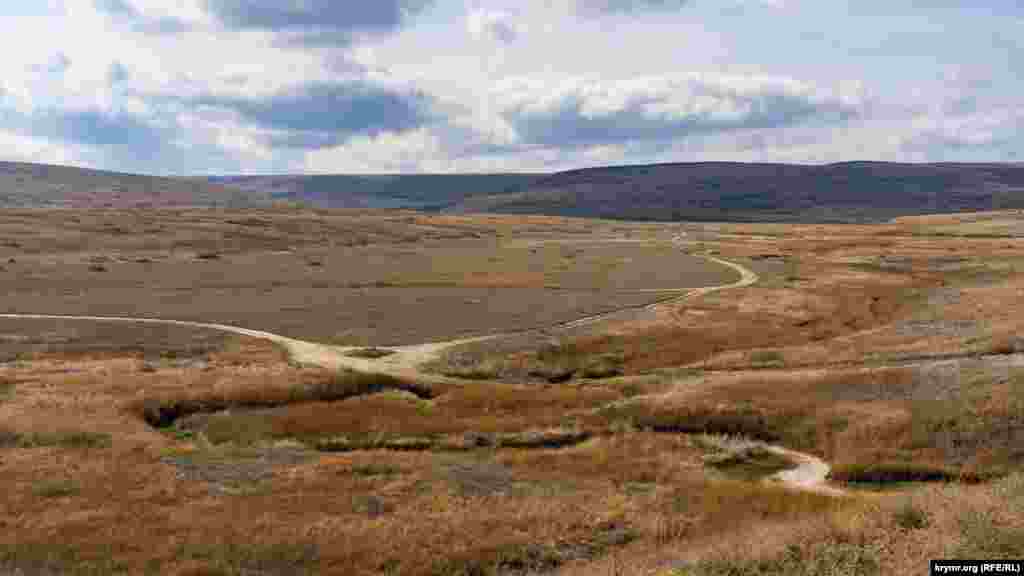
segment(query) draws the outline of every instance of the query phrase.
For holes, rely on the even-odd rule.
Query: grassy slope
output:
[[[68,167],[22,163],[0,162],[0,207],[8,208],[25,207],[69,207],[73,208],[106,207],[126,208],[131,207],[204,205],[209,206],[243,206],[267,203],[270,197],[261,193],[243,193],[235,189],[201,181],[175,178],[163,178]]]

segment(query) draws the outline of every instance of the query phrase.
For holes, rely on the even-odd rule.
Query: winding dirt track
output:
[[[333,370],[344,369],[366,372],[383,373],[412,379],[427,377],[438,380],[438,376],[425,374],[418,367],[441,356],[444,350],[457,345],[499,338],[508,334],[496,334],[482,337],[386,348],[394,353],[384,357],[374,359],[354,357],[347,355],[360,347],[340,347],[299,340],[264,331],[223,324],[153,318],[32,314],[0,314],[0,319],[66,320],[170,325],[208,329],[268,340],[284,347],[293,361]],[[793,488],[840,496],[844,491],[826,485],[829,465],[816,457],[777,446],[769,446],[771,450],[793,461],[797,467],[775,474],[768,480],[780,482]],[[756,273],[738,264],[709,255],[701,255],[706,259],[730,268],[740,274],[740,279],[729,284],[691,289],[658,290],[658,292],[682,292],[681,296],[660,300],[643,308],[650,309],[729,289],[751,286],[760,280]],[[619,311],[615,311],[586,317],[558,325],[557,328],[573,328],[602,321]],[[686,242],[684,233],[672,237],[672,243],[681,248]]]

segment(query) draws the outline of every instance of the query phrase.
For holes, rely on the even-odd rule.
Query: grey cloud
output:
[[[167,137],[166,132],[130,115],[112,115],[97,111],[70,111],[49,114],[37,119],[37,126],[41,124],[50,132],[64,140],[96,146],[128,147],[140,152],[160,145]]]
[[[431,0],[376,0],[364,2],[340,2],[336,0],[307,0],[300,3],[275,0],[205,0],[206,10],[227,27],[235,29],[264,29],[281,34],[285,41],[302,44],[347,44],[360,34],[390,32],[400,27],[407,17],[420,11],[428,5]]]
[[[178,133],[176,127],[165,127],[151,123],[148,119],[126,113],[111,113],[96,109],[70,110],[54,108],[38,109],[30,113],[20,112],[12,108],[2,108],[0,112],[0,129],[35,138],[41,138],[66,144],[104,165],[126,167],[130,166],[132,170],[144,170],[165,173],[174,171],[174,167],[181,162],[184,152],[172,143]]]
[[[610,86],[597,89],[590,85],[566,91],[555,98],[541,96],[537,101],[546,103],[541,106],[526,100],[506,109],[505,118],[515,129],[523,143],[554,147],[571,147],[638,142],[663,142],[682,139],[689,136],[722,132],[787,127],[815,120],[826,123],[843,122],[861,114],[860,104],[839,98],[813,94],[781,84],[746,85],[740,88],[731,87],[727,81],[701,83],[691,82],[684,84],[672,84],[651,88],[635,85],[624,87]]]
[[[216,97],[205,97],[197,100],[194,104],[233,111],[248,122],[280,133],[272,138],[272,145],[290,148],[322,148],[336,145],[358,135],[374,135],[386,132],[400,132],[414,129],[425,124],[429,118],[430,99],[421,93],[392,90],[363,82],[353,81],[344,83],[317,83],[262,99],[251,99]]]

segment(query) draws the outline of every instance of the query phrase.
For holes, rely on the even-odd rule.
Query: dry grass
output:
[[[623,395],[615,386],[550,386],[490,384],[436,388],[429,399],[395,390],[372,393],[378,380],[326,379],[324,373],[291,367],[265,344],[243,341],[211,356],[207,369],[165,367],[155,371],[139,370],[138,359],[64,362],[80,373],[46,372],[47,361],[19,364],[15,378],[35,374],[2,409],[19,441],[4,448],[0,479],[9,488],[1,502],[6,537],[0,535],[0,568],[31,573],[301,573],[449,575],[529,572],[585,563],[656,543],[684,543],[697,535],[728,532],[753,521],[806,518],[837,505],[832,499],[793,494],[777,488],[710,479],[702,471],[703,449],[681,436],[568,425]],[[459,451],[360,450],[339,454],[316,453],[286,438],[326,438],[369,433],[398,440],[438,434],[462,442]],[[178,399],[206,407],[226,403],[224,412],[186,417],[166,433],[150,429],[135,410],[147,398]],[[105,444],[87,449],[70,434],[39,447],[24,444],[70,412],[80,414],[86,438],[104,438]],[[365,393],[345,399],[290,396],[319,382],[322,390]]]
[[[1017,559],[1024,553],[1024,532],[1019,528],[1024,522],[1024,478],[1018,473],[990,486],[961,489],[934,487],[915,492],[912,496],[894,496],[865,500],[864,505],[824,516],[802,526],[776,532],[761,545],[745,550],[716,548],[682,568],[661,572],[666,576],[714,576],[738,574],[772,575],[795,574],[802,575],[857,574],[865,575],[913,573],[925,570],[929,560],[937,558],[985,559]]]
[[[670,366],[697,365],[716,357],[729,358],[730,353],[743,365],[761,368],[778,368],[800,363],[802,354],[791,354],[786,350],[828,341],[890,323],[918,306],[915,300],[907,297],[908,280],[892,285],[874,285],[861,281],[844,284],[837,292],[835,285],[798,291],[789,288],[773,290],[747,289],[739,301],[715,299],[683,306],[671,322],[638,323],[635,328],[624,327],[613,334],[598,334],[572,337],[534,350],[497,354],[463,349],[452,353],[434,369],[447,375],[476,379],[502,379],[513,381],[586,377],[588,371],[595,375],[639,374]],[[915,280],[920,284],[931,284],[932,280]]]
[[[653,244],[605,242],[601,239],[631,233],[647,236],[649,225],[522,217],[460,218],[388,211],[252,210],[54,211],[12,211],[0,216],[0,261],[16,259],[1,272],[8,311],[124,316],[137,315],[234,324],[306,339],[369,346],[387,346],[542,327],[615,308],[641,305],[660,296],[631,290],[720,283],[731,279],[731,271],[665,248],[664,236]],[[0,360],[6,344],[0,336]],[[535,252],[530,242],[544,245]]]
[[[195,414],[205,414],[242,409],[273,408],[313,402],[335,402],[355,397],[379,393],[388,390],[404,391],[421,398],[431,398],[435,392],[429,387],[388,375],[345,371],[335,373],[319,370],[308,370],[289,379],[266,379],[262,386],[255,387],[225,386],[204,390],[184,390],[169,394],[143,395],[133,401],[129,408],[152,426],[160,428],[172,425],[179,419]]]
[[[206,341],[193,351],[187,334],[164,337],[168,355],[146,335],[110,332],[110,345],[89,347],[106,336],[51,325],[25,345],[26,326],[5,327],[0,344],[26,357],[4,364],[6,391],[0,405],[0,571],[47,574],[235,574],[260,573],[460,575],[538,573],[647,575],[675,567],[678,574],[870,574],[919,572],[930,557],[1020,556],[1024,518],[1021,441],[1024,380],[1014,372],[1020,281],[1013,270],[1019,250],[1000,239],[917,235],[900,223],[876,227],[692,226],[691,235],[730,259],[747,262],[764,277],[763,285],[688,301],[676,309],[637,314],[631,322],[461,364],[481,380],[432,386],[373,375],[335,375],[291,366],[275,347],[246,340]],[[149,237],[106,231],[130,215],[85,214],[66,237],[29,234],[18,242],[18,264],[76,246],[93,235],[131,256],[131,265],[159,265],[164,249],[180,249],[192,266],[251,265],[252,248],[309,250],[296,263],[305,275],[330,271],[335,264],[322,238],[366,233],[366,257],[425,247],[433,234],[516,240],[515,221],[538,234],[586,235],[585,223],[547,219],[364,215],[360,218],[295,210],[278,214],[246,213],[228,228],[214,216],[129,214],[144,228],[195,220],[173,241],[168,228]],[[816,453],[834,463],[837,479],[883,481],[985,479],[980,484],[903,482],[901,493],[866,491],[842,500],[753,481],[788,464],[767,457],[754,438]],[[69,215],[4,215],[7,230],[62,224]],[[589,258],[588,247],[537,252],[556,270]],[[535,282],[533,275],[474,276],[480,286]],[[173,413],[173,426],[156,431],[143,418],[147,408]],[[873,368],[862,365],[949,354],[943,362]],[[113,256],[93,279],[115,279],[130,262]],[[139,241],[153,243],[152,263],[137,263]],[[220,260],[198,263],[193,255],[216,250]],[[412,276],[365,280],[411,282],[431,280]],[[292,316],[270,304],[268,315]],[[336,329],[338,317],[321,319]]]

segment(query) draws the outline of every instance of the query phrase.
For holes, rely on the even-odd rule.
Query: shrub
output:
[[[375,347],[368,347],[366,348],[361,348],[349,351],[345,355],[350,357],[371,359],[375,359],[385,357],[394,354],[396,351]]]
[[[12,396],[16,386],[16,382],[8,379],[0,378],[0,401]]]
[[[47,480],[33,486],[33,494],[39,497],[46,498],[57,498],[76,495],[79,491],[77,484],[68,480]]]
[[[731,476],[750,481],[758,480],[795,466],[789,459],[770,450],[762,443],[749,441],[735,437],[703,435],[697,438],[697,445],[714,451],[703,458],[705,466],[717,469]]]
[[[830,479],[842,482],[857,483],[876,483],[880,484],[902,482],[933,482],[972,481],[973,477],[955,469],[944,466],[921,463],[905,462],[877,462],[873,463],[856,463],[840,464],[833,467],[829,475]]]
[[[893,519],[897,526],[906,530],[914,530],[926,528],[929,523],[927,514],[923,509],[916,505],[908,498],[893,514]]]
[[[623,361],[621,357],[613,355],[604,354],[586,361],[583,367],[582,372],[583,377],[587,378],[596,379],[608,378],[623,375],[623,369],[622,367]]]
[[[750,360],[752,365],[762,367],[781,367],[786,363],[783,355],[780,351],[774,350],[755,350],[750,355]]]
[[[584,431],[564,430],[531,431],[515,434],[507,434],[499,435],[497,442],[499,446],[509,448],[557,448],[575,445],[585,441],[590,438],[590,434]]]
[[[626,420],[639,428],[647,428],[656,432],[675,433],[719,434],[745,437],[766,442],[777,442],[783,438],[781,428],[789,422],[782,417],[777,421],[772,419],[769,414],[754,408],[742,405],[716,405],[696,404],[675,408],[651,406],[636,401],[608,407],[600,412],[608,420]]]

